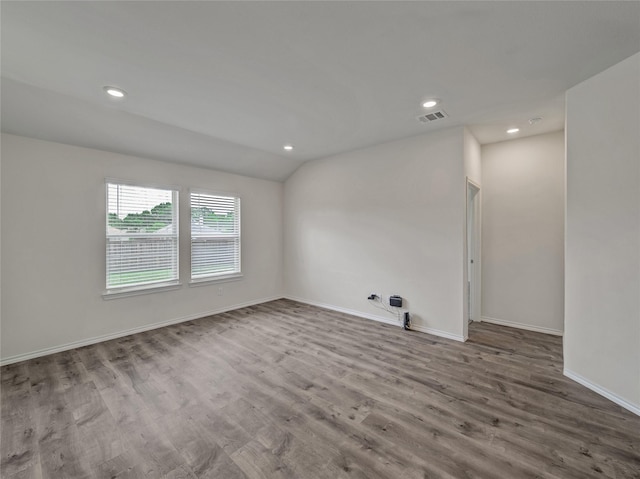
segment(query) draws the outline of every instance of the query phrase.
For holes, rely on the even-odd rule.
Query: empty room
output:
[[[640,478],[640,1],[0,1],[1,66],[0,221],[0,476],[4,479],[147,478],[292,479]]]

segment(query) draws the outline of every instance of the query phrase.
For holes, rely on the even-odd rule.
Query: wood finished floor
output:
[[[640,418],[562,376],[561,338],[487,324],[471,324],[471,340],[464,344],[286,300],[272,302],[3,367],[1,392],[2,404],[1,478],[252,478],[570,478],[640,478]]]

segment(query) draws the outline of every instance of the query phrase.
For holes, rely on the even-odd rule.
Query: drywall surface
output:
[[[482,181],[481,147],[481,146],[477,140],[469,130],[465,127],[464,132],[464,172],[465,176],[478,185],[480,185]]]
[[[98,338],[169,321],[195,317],[239,305],[282,296],[282,183],[252,178],[9,135],[2,135],[2,142],[2,359],[7,359],[94,338]],[[105,177],[134,181],[142,184],[180,187],[180,278],[183,284],[178,290],[107,300],[102,297],[105,287]],[[242,202],[242,280],[214,285],[189,286],[189,187],[240,195]]]
[[[2,351],[1,347],[2,341],[2,288],[2,276],[1,272],[2,258],[2,222],[1,218],[2,214],[2,185],[2,155],[0,151],[0,359],[2,356]]]
[[[463,128],[454,128],[305,163],[285,183],[285,291],[287,296],[362,314],[396,319],[394,315],[378,309],[366,299],[374,292],[386,298],[393,293],[403,296],[416,326],[439,331],[459,339],[463,337],[463,234],[465,207],[463,152]]]
[[[567,149],[566,260],[564,360],[566,374],[580,377],[584,382],[640,413],[640,134],[640,54],[637,54],[570,89],[567,93],[566,141]]]
[[[486,145],[482,146],[482,171],[483,175],[482,202],[482,257],[483,261],[482,280],[482,317],[488,320],[545,332],[561,334],[564,328],[564,133],[562,131]]]

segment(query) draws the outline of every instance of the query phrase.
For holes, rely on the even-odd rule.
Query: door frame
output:
[[[481,322],[481,267],[482,263],[481,258],[481,228],[482,224],[481,217],[481,186],[468,177],[466,179],[465,200],[464,269],[464,279],[463,332],[465,340],[468,338],[468,328],[469,320]],[[469,254],[472,247],[473,266],[471,269]],[[470,232],[470,220],[473,219],[472,230]],[[473,211],[470,211],[471,200],[473,200]],[[473,234],[473,241],[470,243],[470,235]],[[468,277],[471,273],[472,278]]]

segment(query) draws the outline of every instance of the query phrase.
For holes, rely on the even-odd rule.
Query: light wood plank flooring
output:
[[[510,478],[640,478],[640,418],[562,376],[561,338],[485,324],[471,324],[471,340],[464,344],[286,300],[281,300],[2,367],[1,478],[262,478]]]

